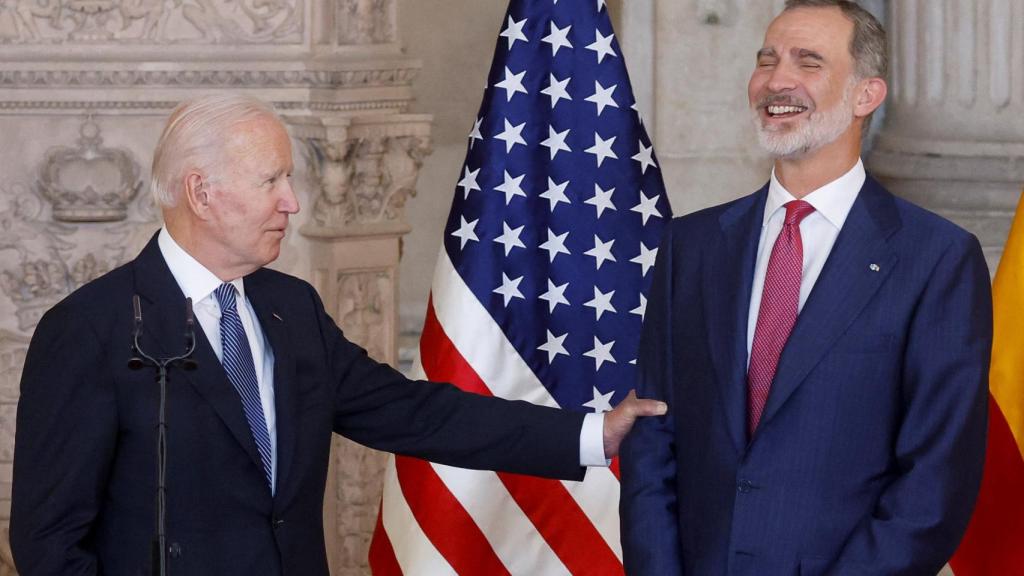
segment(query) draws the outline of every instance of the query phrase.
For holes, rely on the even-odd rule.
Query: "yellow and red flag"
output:
[[[968,531],[950,564],[956,576],[997,576],[1024,575],[1024,195],[1022,195],[993,285],[994,334],[990,381],[989,420],[986,460],[981,491]]]

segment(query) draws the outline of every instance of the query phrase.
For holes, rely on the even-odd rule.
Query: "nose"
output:
[[[299,212],[300,206],[295,193],[290,178],[285,178],[278,204],[278,211],[288,214],[294,214]]]
[[[766,81],[765,86],[770,92],[777,93],[788,91],[796,88],[796,80],[791,67],[784,62],[780,62],[772,68]]]

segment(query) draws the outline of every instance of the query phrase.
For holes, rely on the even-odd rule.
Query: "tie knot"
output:
[[[213,292],[219,304],[222,311],[234,309],[236,301],[236,290],[233,284],[229,283],[223,283]]]
[[[796,200],[785,203],[786,212],[784,224],[787,226],[793,225],[798,226],[803,219],[815,210],[813,206],[807,202],[802,200]]]

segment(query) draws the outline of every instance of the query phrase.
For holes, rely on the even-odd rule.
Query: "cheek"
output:
[[[765,75],[756,70],[752,74],[748,83],[748,101],[752,106],[755,104],[764,88],[766,82]]]

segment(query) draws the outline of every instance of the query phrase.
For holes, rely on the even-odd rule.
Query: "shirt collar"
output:
[[[858,194],[866,179],[866,173],[862,162],[859,158],[857,163],[847,172],[838,178],[805,196],[803,200],[809,203],[837,229],[841,229]],[[773,167],[763,219],[763,225],[767,225],[771,216],[788,202],[796,199],[778,180]]]
[[[171,272],[185,296],[192,299],[193,304],[200,302],[212,294],[223,282],[217,276],[196,260],[178,244],[164,226],[160,231],[158,237],[158,243],[161,253]],[[238,278],[230,282],[236,289],[240,298],[245,297],[243,278]]]

